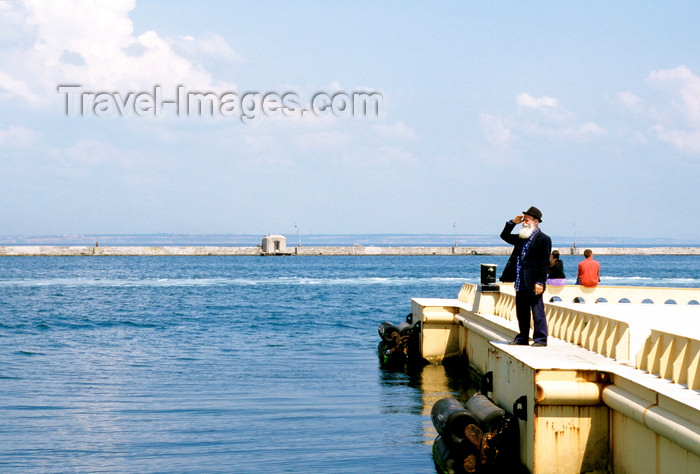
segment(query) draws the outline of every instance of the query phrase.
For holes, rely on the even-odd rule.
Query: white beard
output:
[[[532,234],[534,231],[534,227],[530,226],[522,226],[518,234],[521,239],[529,239]]]

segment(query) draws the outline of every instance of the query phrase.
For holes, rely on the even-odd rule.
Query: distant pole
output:
[[[456,226],[456,222],[453,223],[453,227],[455,238],[455,242],[454,247],[456,247],[458,246],[457,235]]]
[[[297,233],[298,241],[297,247],[301,248],[300,238],[299,229],[295,222],[294,224],[294,228],[295,227]]]

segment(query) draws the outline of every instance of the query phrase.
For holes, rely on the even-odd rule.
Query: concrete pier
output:
[[[465,284],[456,299],[412,299],[412,321],[421,323],[421,354],[430,361],[438,364],[447,357],[463,357],[478,373],[490,375],[491,385],[485,388],[494,402],[519,418],[521,462],[533,473],[606,473],[611,472],[700,473],[700,315],[700,289],[673,289],[600,286],[591,290],[571,285],[545,292],[545,297],[550,336],[548,347],[512,346],[505,344],[518,333],[515,311],[515,295],[512,284],[500,284],[498,291],[482,292],[479,285]]]
[[[232,246],[57,246],[20,245],[22,246],[0,246],[0,256],[200,256],[205,255],[228,256],[257,256],[263,254],[262,246],[248,247]],[[294,256],[369,256],[373,255],[396,256],[427,256],[431,255],[442,256],[469,255],[510,255],[513,247],[452,247],[448,246],[404,247],[392,247],[356,245],[352,246],[325,246],[287,247],[285,253]],[[700,247],[603,247],[597,248],[591,247],[595,255],[700,255]],[[558,248],[562,255],[570,254],[581,255],[584,249]]]

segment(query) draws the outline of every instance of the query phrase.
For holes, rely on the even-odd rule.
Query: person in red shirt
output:
[[[600,281],[600,263],[592,258],[594,253],[589,249],[585,249],[584,254],[585,259],[578,264],[578,276],[577,283],[585,287],[596,287]]]

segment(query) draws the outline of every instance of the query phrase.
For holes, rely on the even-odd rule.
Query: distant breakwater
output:
[[[388,247],[356,245],[352,246],[311,246],[289,247],[278,253],[264,254],[261,247],[211,246],[0,246],[0,256],[208,256],[258,256],[263,255],[316,256],[320,255],[333,256],[367,256],[371,255],[404,256],[439,255],[443,256],[476,255],[509,255],[513,247],[482,247],[454,246]],[[595,255],[700,255],[700,247],[586,247],[591,249]],[[584,248],[553,247],[563,255],[582,255]]]

